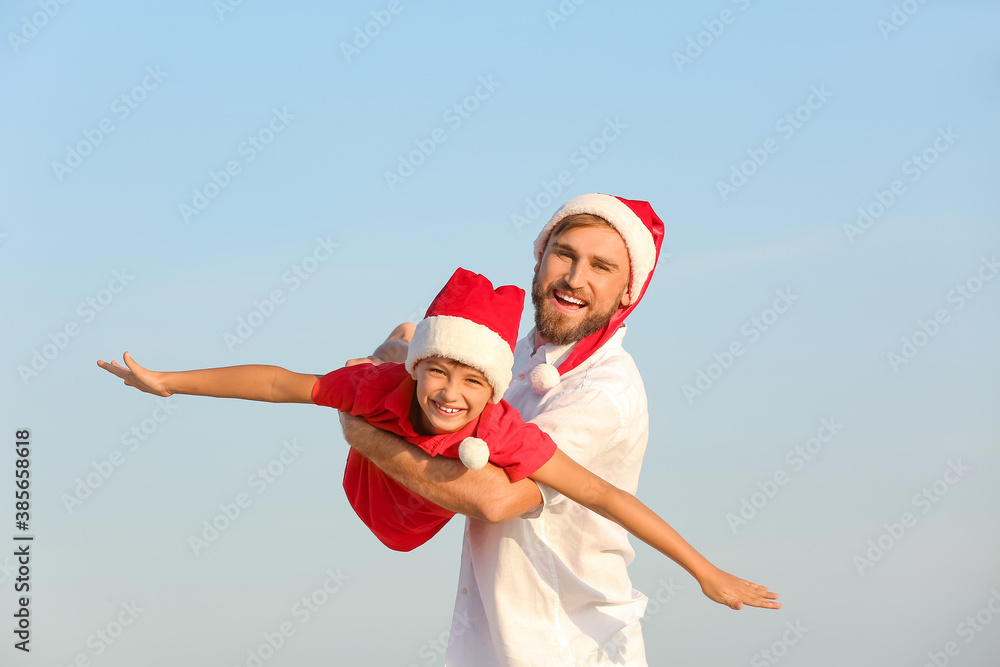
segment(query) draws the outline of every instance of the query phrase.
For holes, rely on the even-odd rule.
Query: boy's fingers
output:
[[[107,363],[108,362],[99,361],[98,363],[101,367],[115,375],[122,378],[127,375],[128,371],[115,362]]]

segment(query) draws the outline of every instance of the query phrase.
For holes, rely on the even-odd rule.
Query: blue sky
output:
[[[640,543],[631,570],[634,585],[655,600],[645,621],[650,664],[754,664],[773,650],[784,665],[922,664],[954,642],[956,663],[985,666],[1000,649],[998,625],[965,626],[1000,590],[997,472],[1000,289],[997,170],[997,6],[989,2],[699,3],[559,3],[432,6],[416,3],[69,3],[16,1],[3,9],[0,244],[3,436],[0,475],[12,485],[14,431],[28,427],[32,441],[33,649],[24,664],[69,664],[81,654],[96,665],[246,664],[268,634],[293,629],[266,664],[442,665],[460,553],[461,521],[409,555],[384,550],[353,515],[339,487],[346,451],[334,413],[318,409],[174,396],[167,405],[122,386],[93,363],[129,352],[158,371],[264,362],[319,374],[371,350],[397,322],[416,318],[459,264],[503,283],[530,284],[533,236],[562,200],[593,190],[649,201],[666,224],[665,251],[644,302],[631,317],[626,344],[643,374],[651,408],[651,435],[638,495],[719,566],[779,590],[785,609],[734,613],[710,603],[684,571]],[[197,555],[189,540],[244,494],[250,501],[226,530]],[[0,559],[0,607],[8,619],[15,606],[10,559]],[[110,644],[96,638],[120,617],[135,620]],[[313,596],[326,601],[306,617],[296,605]],[[290,441],[297,456],[288,464],[273,464]],[[237,345],[241,319],[259,324]]]

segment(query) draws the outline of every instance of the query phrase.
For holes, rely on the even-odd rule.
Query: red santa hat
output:
[[[502,286],[494,289],[490,281],[483,276],[459,267],[429,306],[424,319],[418,323],[408,347],[405,369],[415,378],[415,366],[419,360],[432,356],[448,358],[480,370],[493,388],[492,403],[499,403],[512,378],[513,355],[525,294],[521,288],[511,285]]]
[[[534,244],[535,260],[541,260],[551,232],[566,217],[577,214],[590,214],[606,220],[623,238],[629,255],[630,265],[630,281],[628,287],[628,306],[618,309],[605,327],[578,342],[566,360],[557,368],[550,364],[540,364],[533,369],[530,378],[533,389],[541,395],[558,385],[560,376],[578,366],[612,337],[641,299],[649,283],[659,255],[664,233],[664,225],[648,202],[621,198],[604,194],[591,193],[579,196],[565,203],[542,229]]]

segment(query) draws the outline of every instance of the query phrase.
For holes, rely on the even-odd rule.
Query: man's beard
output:
[[[577,295],[580,290],[573,290],[563,281],[557,281],[544,288],[539,283],[537,272],[532,280],[532,300],[535,310],[535,324],[537,333],[548,342],[555,345],[565,345],[576,342],[598,331],[608,324],[618,308],[622,294],[610,308],[603,312],[591,310],[584,319],[572,324],[570,317],[555,310],[548,301],[552,287],[582,299],[591,304],[592,300]]]

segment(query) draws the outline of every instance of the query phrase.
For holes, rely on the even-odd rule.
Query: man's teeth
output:
[[[564,293],[557,293],[556,295],[561,299],[573,304],[578,305],[585,305],[585,302],[581,300],[571,296]]]

